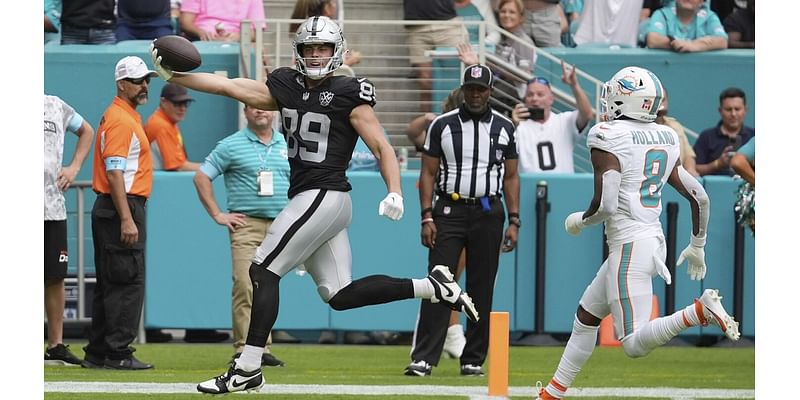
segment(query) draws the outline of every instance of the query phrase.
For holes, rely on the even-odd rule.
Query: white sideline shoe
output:
[[[465,313],[468,318],[474,322],[478,322],[479,316],[472,300],[460,287],[453,279],[453,275],[447,266],[441,265],[436,265],[432,270],[428,277],[434,287],[435,292],[434,297],[430,300],[433,304],[442,301],[452,309],[458,311]]]
[[[202,393],[221,394],[232,392],[246,391],[248,392],[255,391],[259,391],[264,384],[263,376],[260,368],[253,371],[245,371],[235,367],[235,361],[232,361],[228,369],[224,374],[203,382],[197,385],[197,390]]]
[[[733,317],[726,312],[720,300],[722,299],[717,289],[706,289],[698,300],[695,300],[696,304],[700,304],[702,308],[703,317],[706,321],[705,325],[712,323],[720,327],[723,332],[730,340],[735,341],[739,340],[740,336],[739,327],[739,323],[735,321]]]
[[[462,325],[456,324],[448,327],[446,338],[443,347],[443,355],[447,358],[451,358],[458,359],[462,355],[466,340],[465,337]]]

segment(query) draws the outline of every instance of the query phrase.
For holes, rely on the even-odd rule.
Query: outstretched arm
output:
[[[277,105],[265,83],[246,78],[228,78],[217,74],[205,73],[175,72],[161,65],[161,58],[158,54],[158,50],[151,44],[151,58],[158,74],[164,80],[198,91],[230,97],[255,108],[266,110],[277,110]]]

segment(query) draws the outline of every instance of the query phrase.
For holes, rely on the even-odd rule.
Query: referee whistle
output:
[[[460,197],[459,193],[456,192],[451,194],[451,198],[453,201],[457,201],[461,198]]]

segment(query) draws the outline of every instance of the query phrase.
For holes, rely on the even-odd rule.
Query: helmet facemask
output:
[[[342,64],[346,43],[340,28],[334,21],[327,17],[321,16],[313,16],[302,23],[298,29],[292,46],[294,54],[296,69],[311,79],[319,80],[338,69]],[[310,64],[316,59],[303,57],[303,46],[311,44],[322,44],[331,45],[333,49],[333,53],[328,62],[321,66],[312,68]]]

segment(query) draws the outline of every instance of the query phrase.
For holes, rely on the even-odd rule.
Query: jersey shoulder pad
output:
[[[375,87],[369,79],[343,76],[333,76],[331,84],[331,91],[338,96],[342,96],[356,105],[367,104],[372,107],[376,104]]]
[[[591,128],[587,136],[587,145],[590,149],[595,148],[606,151],[614,154],[618,148],[625,145],[629,136],[625,130],[615,121],[609,122],[602,122],[595,125]]]
[[[288,67],[280,67],[270,72],[267,76],[267,85],[270,86],[277,84],[284,86],[288,85],[293,81],[297,83],[302,85],[302,75],[296,70],[292,68]]]

